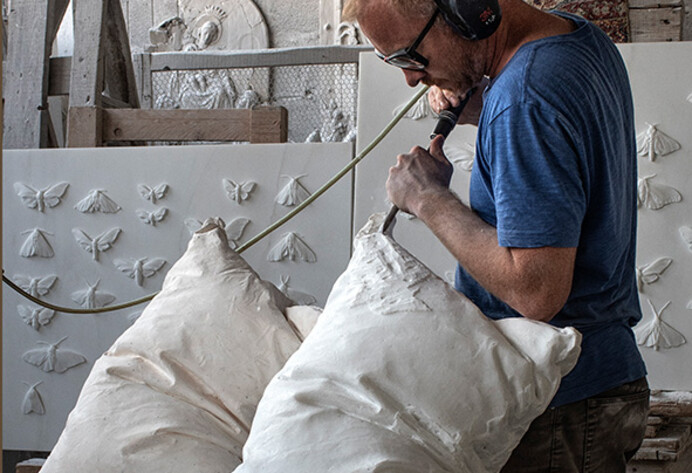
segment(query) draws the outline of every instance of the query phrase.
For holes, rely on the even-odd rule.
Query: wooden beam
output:
[[[629,10],[631,37],[632,42],[680,41],[682,36],[683,9],[680,7],[663,7],[661,8],[632,8]]]
[[[127,103],[133,108],[139,108],[139,101],[134,71],[132,61],[128,34],[121,5],[119,0],[108,0],[103,33],[105,70],[104,75],[106,95],[119,101]]]
[[[48,121],[47,107],[48,85],[48,69],[51,46],[67,4],[66,0],[24,0],[13,3],[8,16],[8,48],[4,87],[5,95],[4,146],[9,149],[46,147],[48,140]]]
[[[171,52],[153,53],[151,57],[151,71],[179,70],[213,69],[271,67],[290,65],[307,65],[358,62],[360,53],[373,50],[372,46],[317,46],[315,47],[291,48],[277,48],[273,49],[226,52],[211,52],[202,54],[193,52]]]
[[[72,57],[70,56],[65,56],[61,57],[54,57],[50,58],[49,67],[49,73],[48,96],[68,96],[70,89],[70,81]]]
[[[102,109],[103,117],[103,133],[102,137],[104,142],[160,141],[247,141],[259,143],[278,142],[285,142],[287,134],[287,111],[282,107],[270,107],[252,110],[238,109],[191,110],[108,109]]]
[[[78,107],[70,106],[68,110],[67,139],[67,147],[94,147],[101,146],[103,142],[103,126],[102,122],[103,116],[103,108],[94,106]]]
[[[252,110],[251,118],[250,135],[249,141],[252,143],[283,143],[287,141],[288,118],[288,114],[286,109],[282,107],[276,108],[259,108]]]
[[[671,391],[653,390],[651,394],[650,407],[650,415],[664,417],[692,417],[692,392],[686,391]]]

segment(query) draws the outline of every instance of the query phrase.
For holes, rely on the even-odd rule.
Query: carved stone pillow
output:
[[[230,471],[237,465],[260,397],[267,383],[299,345],[300,340],[285,318],[285,309],[290,303],[275,287],[262,281],[239,255],[230,250],[223,227],[209,222],[192,237],[186,252],[167,274],[162,290],[146,308],[142,315],[95,364],[55,448],[41,472],[100,473],[159,471],[169,473],[200,473]]]
[[[259,404],[251,432],[243,452],[244,462],[234,473],[393,472],[498,472],[535,417],[544,411],[557,390],[562,377],[574,367],[580,351],[580,334],[572,328],[558,329],[549,325],[520,318],[494,322],[486,318],[470,301],[439,278],[388,236],[376,232],[358,236],[350,265],[335,283],[323,312],[309,336],[269,384]]]

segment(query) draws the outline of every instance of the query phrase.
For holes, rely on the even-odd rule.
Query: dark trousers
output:
[[[550,408],[535,420],[500,473],[625,473],[627,461],[634,455],[643,440],[649,409],[649,388],[645,377],[585,400],[554,408]]]

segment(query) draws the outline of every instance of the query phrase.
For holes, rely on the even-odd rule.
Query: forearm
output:
[[[413,211],[432,231],[470,275],[488,291],[528,318],[548,321],[564,306],[571,287],[574,257],[576,250],[571,248],[508,248],[499,246],[496,229],[484,221],[449,190],[439,190],[427,194],[417,201]]]

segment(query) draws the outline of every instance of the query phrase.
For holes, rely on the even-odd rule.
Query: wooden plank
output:
[[[651,394],[650,406],[650,415],[665,417],[692,417],[692,392],[686,391],[667,391],[653,390]]]
[[[153,88],[151,70],[151,53],[144,53],[142,54],[136,54],[132,55],[135,78],[137,85],[137,89],[139,93],[139,103],[141,108],[149,109],[153,107]]]
[[[287,113],[285,109],[279,107],[253,110],[239,109],[189,110],[107,109],[103,109],[103,142],[138,141],[248,141],[258,143],[285,142],[287,134]]]
[[[103,69],[103,26],[107,0],[72,0],[75,29],[74,34],[74,49],[70,80],[70,107],[95,107],[100,106],[104,70]],[[68,135],[72,135],[68,130]]]
[[[628,3],[630,9],[647,9],[651,8],[672,7],[679,7],[683,5],[683,0],[629,0]]]
[[[327,46],[337,44],[338,26],[341,22],[342,0],[319,0],[319,20],[320,44]]]
[[[131,55],[128,35],[121,6],[120,0],[108,0],[105,15],[103,28],[104,54],[104,69],[105,89],[109,97],[129,104],[134,108],[140,107]]]
[[[683,449],[687,444],[690,438],[691,426],[687,425],[666,425],[661,427],[656,437],[644,439],[642,446],[643,448],[647,448],[673,452],[677,452]]]
[[[104,111],[104,141],[249,141],[251,119],[249,110],[224,109],[210,110],[154,110],[132,109],[113,109]]]
[[[144,47],[150,43],[149,38],[149,30],[154,24],[152,0],[128,0],[126,9],[123,2],[123,6],[131,43],[131,48],[133,52],[142,52]]]
[[[64,56],[62,57],[51,57],[49,63],[49,73],[48,96],[68,96],[69,94],[72,56]]]
[[[634,42],[680,41],[682,36],[682,23],[683,9],[680,7],[673,7],[669,8],[664,8],[630,9],[629,13],[630,19],[631,41]]]
[[[252,143],[284,143],[287,141],[288,115],[287,111],[284,107],[268,108],[263,107],[252,110],[251,120],[250,137],[249,141]]]
[[[65,0],[23,0],[13,4],[8,17],[8,46],[4,85],[5,95],[4,146],[9,149],[24,148],[35,148],[46,146],[48,139],[48,116],[47,112],[48,68],[51,47],[59,22],[64,13]]]
[[[360,53],[373,50],[372,46],[317,46],[313,47],[293,48],[279,48],[263,50],[250,50],[244,51],[199,53],[195,52],[172,52],[152,53],[151,71],[178,70],[211,69],[266,67],[288,65],[298,65],[344,63],[358,62]]]
[[[67,147],[92,147],[101,146],[103,141],[102,112],[102,108],[93,106],[79,107],[70,106],[68,110],[67,141]]]

